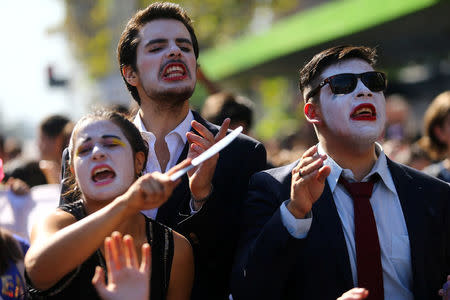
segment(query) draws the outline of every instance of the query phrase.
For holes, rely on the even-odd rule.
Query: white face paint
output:
[[[74,154],[73,165],[76,179],[86,201],[100,201],[111,200],[124,193],[135,180],[134,157],[131,146],[119,127],[110,121],[104,120],[88,120],[78,128],[74,140]]]
[[[191,39],[189,32],[182,22],[172,19],[157,19],[148,23],[142,27],[139,34],[141,39],[137,49],[136,64],[139,80],[139,86],[150,99],[176,103],[182,103],[190,98],[194,90],[196,82],[196,77],[197,63]]]
[[[346,143],[350,142],[359,145],[369,145],[376,141],[381,135],[385,125],[386,117],[385,100],[383,92],[373,92],[368,88],[359,79],[355,90],[348,94],[341,94],[337,95],[333,94],[328,84],[323,87],[320,92],[320,110],[322,117],[322,132],[327,139],[332,139],[336,142]],[[374,70],[366,61],[359,59],[348,59],[332,65],[326,68],[321,75],[321,80],[337,74],[346,73],[353,73],[358,74]],[[358,112],[371,110],[372,116],[357,113]]]

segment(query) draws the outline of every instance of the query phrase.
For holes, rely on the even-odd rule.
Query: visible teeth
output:
[[[183,74],[184,70],[182,67],[178,66],[172,66],[168,68],[167,69],[165,73],[171,75],[170,73],[179,73]]]
[[[367,113],[372,114],[372,110],[369,108],[362,108],[358,110],[355,112],[355,116],[357,114]]]
[[[97,169],[96,169],[94,173],[94,176],[101,172],[108,171],[109,171],[109,169],[105,167]]]

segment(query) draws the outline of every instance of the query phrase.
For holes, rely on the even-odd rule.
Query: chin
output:
[[[187,87],[182,87],[162,90],[157,92],[156,90],[147,92],[147,95],[152,99],[156,99],[161,103],[173,106],[177,106],[181,105],[191,97],[194,91],[194,88],[190,86],[185,86]]]

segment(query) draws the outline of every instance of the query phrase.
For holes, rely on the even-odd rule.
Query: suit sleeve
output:
[[[291,236],[281,221],[280,206],[284,200],[277,191],[280,187],[269,174],[262,172],[252,177],[250,181],[248,195],[243,208],[243,224],[232,274],[232,287],[233,299],[283,299],[284,284],[286,284],[293,259],[293,255],[300,255],[303,240],[295,239]]]

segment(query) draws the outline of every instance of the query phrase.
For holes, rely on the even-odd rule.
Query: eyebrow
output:
[[[104,135],[101,137],[102,139],[115,138],[120,140],[122,139],[118,136],[112,135]]]
[[[168,41],[168,39],[158,38],[159,39],[154,39],[149,41],[145,44],[145,48],[151,45],[156,44],[163,43],[167,43]],[[189,39],[185,38],[177,38],[174,40],[178,43],[186,43],[190,45],[192,45],[192,43]]]

